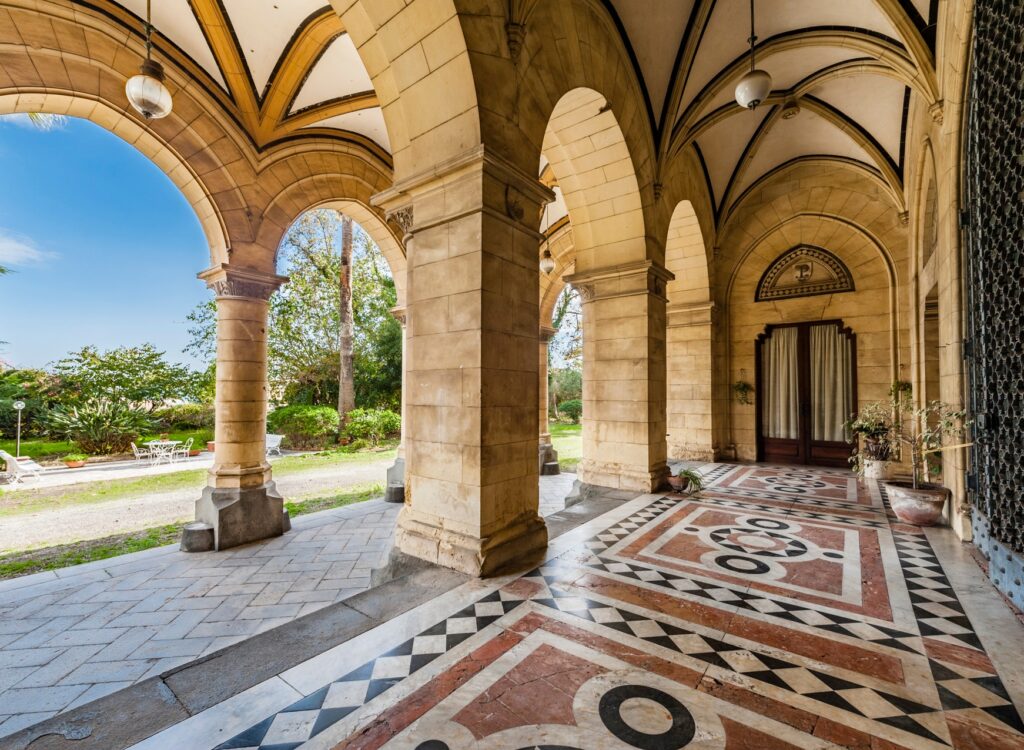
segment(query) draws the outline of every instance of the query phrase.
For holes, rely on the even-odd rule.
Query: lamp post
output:
[[[20,458],[20,444],[21,418],[22,412],[25,407],[25,403],[21,400],[13,402],[13,407],[17,412],[16,446],[15,458]]]

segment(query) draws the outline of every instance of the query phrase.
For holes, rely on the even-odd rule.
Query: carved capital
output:
[[[943,125],[944,111],[944,103],[942,99],[929,106],[929,114],[931,115],[933,122],[939,125]]]
[[[260,300],[266,301],[280,286],[288,281],[288,277],[274,274],[268,274],[254,269],[244,268],[234,268],[225,263],[206,270],[198,274],[198,278],[204,281],[218,299],[227,298],[236,298]]]
[[[396,223],[402,230],[403,236],[407,236],[412,233],[413,225],[413,209],[412,205],[408,205],[389,212],[386,216],[387,220]]]
[[[909,222],[909,211],[905,211],[898,214],[898,218],[902,226],[908,226]]]
[[[586,303],[596,299],[600,299],[648,294],[666,300],[666,284],[673,279],[674,275],[662,266],[651,261],[639,261],[571,275],[563,278],[580,293],[582,301]]]
[[[506,36],[510,57],[514,63],[518,63],[525,40],[527,31],[526,24],[510,21],[505,26]]]
[[[550,343],[550,341],[558,331],[558,329],[547,326],[540,326],[539,333],[539,341],[544,344]]]
[[[400,306],[396,306],[390,310],[392,315],[399,323],[404,330],[407,322],[407,308]]]

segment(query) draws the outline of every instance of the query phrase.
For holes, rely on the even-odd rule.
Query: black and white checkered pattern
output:
[[[214,750],[293,750],[477,633],[522,603],[523,599],[503,591],[495,591],[341,677],[219,745]]]
[[[639,581],[713,602],[734,606],[742,610],[816,628],[904,651],[923,653],[918,635],[881,625],[870,624],[850,617],[822,610],[803,604],[778,600],[753,591],[740,591],[719,582],[706,581],[630,562],[595,556],[584,563],[587,567],[617,576]]]
[[[927,726],[941,710],[938,706],[930,706],[863,685],[768,654],[752,651],[742,646],[686,629],[645,613],[588,599],[570,592],[561,592],[551,588],[552,597],[533,601],[554,609],[603,626],[744,677],[794,693],[874,721],[878,721],[937,742],[943,742]]]

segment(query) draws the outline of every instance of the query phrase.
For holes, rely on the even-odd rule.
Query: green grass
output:
[[[183,523],[152,527],[148,529],[91,540],[28,551],[0,555],[0,580],[72,566],[175,543],[179,540]],[[383,486],[379,484],[352,487],[342,492],[324,496],[316,496],[285,504],[292,517],[327,509],[341,507],[366,501],[383,494]]]
[[[558,453],[560,470],[574,473],[582,457],[582,425],[575,424],[550,423],[549,427],[553,446]]]
[[[193,488],[198,493],[206,484],[207,469],[195,469],[142,477],[96,481],[52,487],[11,491],[0,490],[0,518],[21,514],[111,501],[133,496],[140,496]],[[383,446],[377,449],[350,453],[339,451],[284,457],[273,462],[273,474],[278,477],[348,465],[367,463],[392,458],[397,454],[395,446]]]
[[[65,455],[78,451],[71,441],[62,441],[45,438],[34,438],[21,440],[21,456],[26,456],[39,461],[57,460]],[[205,449],[206,442],[213,439],[213,430],[208,428],[197,430],[170,432],[168,439],[184,442],[190,438],[194,438],[194,448]],[[0,449],[14,455],[16,448],[16,440],[6,439],[0,441]],[[142,436],[135,442],[141,446],[147,441],[160,439],[160,434],[155,433]]]

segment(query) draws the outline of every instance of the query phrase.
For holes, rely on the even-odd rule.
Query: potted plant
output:
[[[700,491],[704,486],[701,474],[691,469],[682,469],[674,475],[670,475],[668,481],[673,490],[680,492],[693,492]]]
[[[944,402],[934,401],[921,408],[910,410],[907,418],[902,420],[902,428],[895,437],[909,448],[912,468],[911,481],[886,481],[891,506],[898,518],[907,523],[922,526],[934,525],[939,519],[950,493],[944,485],[926,482],[928,471],[928,456],[947,448],[967,447],[970,443],[944,447],[943,442],[946,438],[962,438],[970,422],[966,420],[966,412],[954,409]]]
[[[847,441],[855,446],[849,460],[853,468],[860,476],[870,479],[888,479],[888,467],[892,454],[892,411],[889,406],[881,402],[873,402],[866,405],[844,425],[848,435]]]
[[[207,441],[206,446],[206,450],[212,454],[215,450],[215,442],[211,440],[212,441]]]
[[[88,459],[87,455],[79,453],[72,453],[63,457],[62,462],[69,468],[79,468],[85,466]]]

